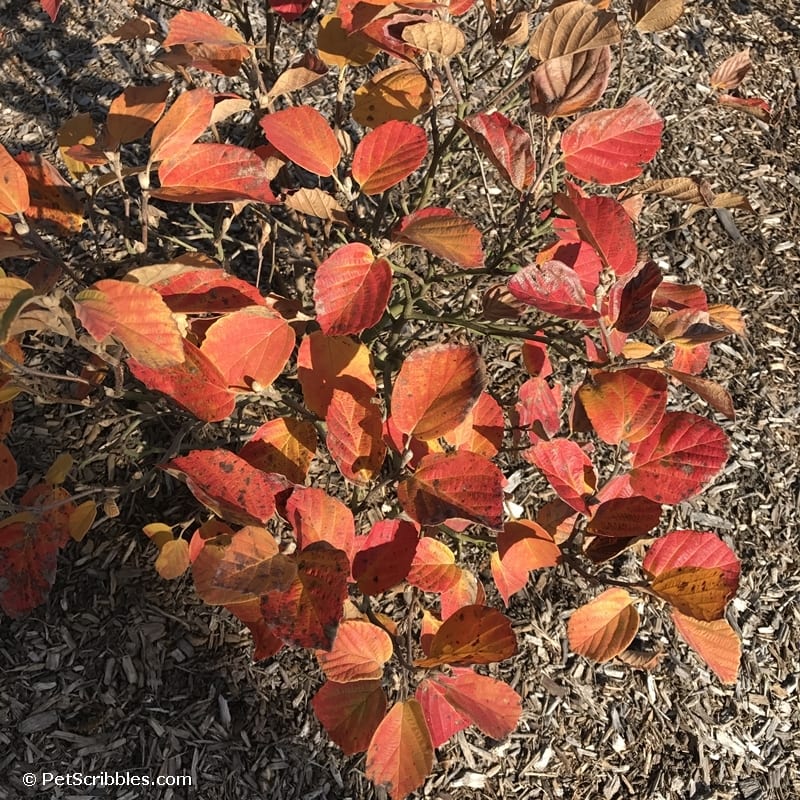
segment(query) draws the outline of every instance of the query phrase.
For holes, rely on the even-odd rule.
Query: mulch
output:
[[[731,460],[710,490],[673,510],[670,526],[718,531],[742,559],[742,582],[728,616],[744,640],[741,677],[734,687],[723,687],[651,610],[645,617],[646,644],[665,648],[666,657],[656,672],[639,672],[617,662],[597,666],[567,651],[564,621],[592,592],[559,569],[537,574],[509,607],[522,655],[493,669],[522,694],[524,712],[517,731],[500,743],[469,729],[438,750],[436,770],[417,796],[450,800],[521,798],[783,800],[800,797],[800,441],[798,380],[800,343],[800,148],[797,128],[800,81],[800,10],[793,2],[692,2],[678,29],[653,37],[626,55],[632,80],[647,75],[644,91],[668,122],[664,147],[651,171],[654,178],[688,172],[710,179],[716,191],[743,191],[755,213],[703,212],[685,225],[666,200],[645,212],[639,234],[666,271],[684,281],[699,280],[714,302],[731,303],[746,314],[749,337],[716,345],[710,372],[732,393],[738,419],[724,425],[734,444]],[[142,465],[154,451],[187,444],[185,429],[168,429],[154,405],[132,398],[125,408],[109,403],[86,409],[21,396],[9,445],[19,458],[24,481],[34,482],[61,449],[76,457],[76,490],[100,484],[125,488],[91,534],[63,551],[50,601],[24,619],[0,621],[0,800],[35,796],[21,781],[27,771],[190,775],[194,789],[51,789],[39,796],[233,800],[385,797],[364,778],[362,758],[345,758],[324,734],[308,706],[320,682],[313,655],[292,649],[267,662],[252,663],[250,636],[229,614],[201,603],[187,578],[165,583],[153,571],[154,552],[140,526],[157,518],[189,528],[200,516],[182,488]],[[0,8],[2,87],[0,91],[0,142],[53,155],[53,130],[71,114],[104,106],[132,77],[131,50],[93,46],[129,12],[91,2],[65,6],[55,26],[33,5],[14,1]],[[776,119],[769,126],[706,103],[696,85],[725,57],[749,45],[756,66],[743,88],[770,101]],[[190,439],[234,438],[258,419],[255,407],[222,433],[191,429]],[[54,364],[70,356],[53,348]]]

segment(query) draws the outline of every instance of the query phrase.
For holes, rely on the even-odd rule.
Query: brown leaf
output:
[[[402,32],[402,39],[416,48],[425,52],[433,53],[447,59],[452,57],[463,50],[466,44],[464,35],[455,25],[439,20],[406,26]]]
[[[601,10],[581,0],[574,0],[552,10],[534,32],[529,44],[529,51],[532,57],[541,61],[619,43],[621,35],[614,13]]]
[[[535,71],[531,78],[530,97],[532,110],[547,117],[567,116],[586,109],[596,104],[605,91],[611,69],[611,47],[605,46],[581,52],[567,55],[545,61]]]
[[[710,82],[713,89],[729,91],[738,87],[752,67],[752,62],[750,58],[750,49],[746,48],[729,57],[718,66],[711,76]]]
[[[654,32],[664,30],[675,24],[682,14],[684,9],[684,0],[632,0],[631,15],[637,29],[642,33]]]

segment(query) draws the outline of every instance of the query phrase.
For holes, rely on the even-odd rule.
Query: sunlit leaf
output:
[[[632,0],[631,9],[631,16],[638,30],[644,33],[661,31],[673,26],[684,12],[684,0]]]
[[[325,177],[330,176],[338,164],[341,157],[341,149],[332,130],[324,117],[311,106],[302,105],[271,113],[261,118],[260,125],[270,143],[289,159],[310,172]]]
[[[455,585],[460,579],[462,568],[455,563],[455,556],[449,546],[427,535],[418,541],[410,570],[407,574],[408,582],[424,591],[439,593],[446,591]]]
[[[471,520],[496,530],[502,526],[504,477],[499,469],[486,458],[466,451],[449,454],[434,453],[424,457],[415,473],[398,485],[398,497],[406,513],[420,524],[434,525],[453,517]]]
[[[701,657],[724,684],[733,684],[737,680],[741,656],[741,644],[738,636],[726,620],[702,621],[683,614],[677,610],[673,610],[672,617],[676,629],[697,654]]]
[[[588,322],[597,319],[600,314],[589,305],[594,301],[588,298],[577,273],[571,268],[559,261],[548,261],[543,264],[534,264],[522,268],[509,280],[509,288],[514,297],[544,312],[567,319],[575,319]]]
[[[480,605],[470,605],[462,608],[445,620],[431,641],[428,656],[414,662],[416,666],[431,667],[447,664],[452,665],[488,664],[501,661],[514,655],[517,651],[517,642],[509,619],[504,615],[495,609]]]
[[[382,678],[385,663],[392,657],[393,645],[390,637],[382,628],[362,620],[345,620],[340,623],[331,651],[318,651],[317,656],[321,667],[328,680],[344,683],[366,680],[378,680]]]
[[[574,509],[586,515],[590,514],[588,500],[594,493],[597,483],[597,479],[591,460],[575,441],[560,438],[537,443],[528,451],[530,459],[544,475],[561,499]]]
[[[30,201],[27,178],[24,172],[4,147],[0,143],[0,214],[10,215],[23,212],[30,206]]]
[[[639,628],[639,615],[634,605],[635,598],[623,588],[612,587],[575,611],[569,619],[568,632],[570,647],[576,652],[601,663],[610,660],[628,647]]]
[[[622,183],[641,174],[643,165],[651,161],[660,147],[663,121],[653,107],[643,98],[633,97],[621,108],[591,112],[584,115],[570,125],[561,137],[561,148],[565,156],[565,167],[573,175],[584,181],[608,185]]]
[[[95,340],[102,342],[109,336],[113,336],[120,341],[137,361],[145,366],[156,369],[178,365],[184,360],[183,344],[178,326],[169,309],[157,292],[147,286],[107,279],[96,282],[92,287],[79,293],[74,300],[76,315]]]
[[[286,517],[294,531],[299,549],[304,551],[311,543],[323,541],[342,551],[351,559],[355,548],[355,528],[353,515],[349,508],[340,500],[331,496],[321,489],[314,487],[298,487],[292,493],[286,505]]]
[[[401,800],[421,785],[433,767],[433,748],[429,731],[419,702],[413,698],[395,704],[377,727],[367,750],[366,775],[376,785],[384,787],[393,800]]]
[[[459,28],[452,24],[441,20],[435,20],[407,26],[402,33],[402,39],[417,49],[426,52],[433,53],[444,58],[449,59],[463,50],[466,43],[464,35]]]
[[[491,458],[498,453],[502,444],[504,433],[504,417],[502,408],[488,392],[484,391],[480,395],[477,401],[460,424],[450,431],[444,434],[445,440],[458,450],[467,450]]]
[[[180,94],[167,112],[154,128],[150,141],[151,151],[150,158],[152,162],[161,161],[181,154],[185,148],[194,143],[210,124],[214,105],[214,95],[206,88],[197,88]]]
[[[451,431],[463,422],[485,387],[486,377],[484,364],[476,348],[454,344],[437,344],[415,350],[406,357],[395,380],[392,396],[392,418],[400,431],[423,440],[435,439]]]
[[[427,135],[422,127],[406,122],[391,120],[377,127],[366,135],[358,144],[353,155],[352,166],[352,173],[364,194],[371,195],[378,194],[387,190],[412,174],[422,163],[428,151]]]
[[[648,437],[632,445],[633,463],[630,479],[634,491],[659,503],[672,504],[678,503],[699,493],[704,485],[720,472],[728,458],[728,439],[720,427],[706,418],[687,412],[666,412],[659,424]]]
[[[448,208],[429,207],[412,213],[402,219],[393,232],[393,240],[422,247],[440,258],[467,269],[475,269],[484,266],[484,256],[480,232],[472,222],[457,215]]]
[[[549,118],[567,116],[587,109],[596,104],[605,92],[611,70],[611,47],[605,46],[547,60],[538,66],[531,77],[530,84],[530,98],[532,110]]]
[[[529,43],[529,52],[533,58],[542,61],[618,43],[622,37],[614,13],[599,9],[581,0],[575,0],[560,5],[549,12],[535,30]]]

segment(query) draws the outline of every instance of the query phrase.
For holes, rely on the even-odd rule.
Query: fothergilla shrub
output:
[[[734,551],[713,531],[665,530],[664,510],[701,493],[727,463],[729,439],[713,417],[734,418],[730,394],[704,372],[715,341],[745,332],[741,314],[697,285],[670,281],[636,238],[637,218],[653,197],[684,205],[690,215],[708,208],[747,208],[747,199],[686,174],[649,180],[645,173],[661,147],[664,125],[657,103],[636,94],[635,74],[616,72],[620,49],[680,21],[682,2],[633,0],[623,14],[601,2],[557,2],[539,13],[503,12],[492,2],[359,3],[341,0],[335,12],[305,23],[308,1],[270,3],[268,31],[236,1],[217,16],[180,10],[163,33],[150,19],[135,16],[99,44],[122,48],[143,37],[161,42],[155,58],[175,78],[124,87],[98,128],[88,114],[65,120],[58,137],[61,162],[0,147],[0,255],[9,266],[0,283],[2,433],[10,431],[14,395],[31,388],[25,348],[57,334],[88,352],[73,393],[89,408],[104,382],[136,380],[163,400],[163,414],[179,404],[202,424],[228,420],[243,403],[261,402],[267,418],[240,449],[193,449],[162,463],[208,511],[206,522],[185,536],[163,521],[144,528],[158,550],[157,571],[168,580],[190,570],[200,598],[229,610],[252,630],[255,659],[278,657],[284,646],[313,648],[326,681],[311,703],[324,728],[347,755],[366,751],[366,774],[399,799],[420,786],[432,768],[434,749],[471,724],[495,739],[514,731],[522,705],[516,691],[479,668],[514,656],[518,646],[511,620],[489,602],[498,592],[506,606],[534,571],[560,566],[597,590],[566,624],[571,649],[600,663],[617,657],[637,668],[657,669],[660,653],[632,649],[644,602],[670,615],[677,631],[724,684],[736,681],[741,645],[724,612],[737,587],[740,567]],[[64,488],[72,461],[64,455],[0,524],[0,604],[11,617],[26,614],[49,596],[59,549],[92,528],[96,503]],[[51,245],[85,228],[87,207],[119,206],[118,235],[138,266],[87,285]],[[721,64],[709,81],[718,103],[766,119],[765,101],[733,95],[751,65],[746,51]],[[19,477],[12,453],[0,443],[0,488],[12,491]],[[277,255],[291,247],[303,268],[284,269]],[[479,569],[488,568],[496,591],[483,586]],[[336,475],[323,489],[309,475]],[[387,668],[402,676],[387,692]]]

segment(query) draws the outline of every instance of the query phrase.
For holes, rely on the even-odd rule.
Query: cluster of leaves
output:
[[[505,12],[490,1],[340,3],[319,25],[317,46],[281,72],[275,68],[275,24],[258,56],[248,18],[240,12],[242,32],[198,11],[176,13],[165,37],[151,20],[134,17],[104,42],[151,37],[162,43],[161,62],[189,81],[189,70],[231,77],[246,73],[252,98],[193,86],[168,105],[169,83],[128,87],[113,101],[101,128],[86,114],[66,121],[58,136],[64,165],[97,206],[115,186],[123,194],[127,225],[135,207],[141,236],[133,251],[146,255],[157,202],[232,204],[214,237],[219,247],[235,216],[252,211],[264,226],[258,256],[284,213],[323,221],[319,244],[330,250],[314,269],[313,311],[292,298],[266,293],[198,252],[130,270],[122,280],[102,279],[70,296],[53,286],[67,268],[36,231],[43,224],[66,235],[83,227],[83,206],[74,189],[44,157],[0,149],[0,258],[35,260],[26,278],[0,277],[3,434],[11,428],[11,399],[24,388],[23,337],[44,331],[68,337],[93,353],[80,379],[87,395],[123,351],[130,374],[207,423],[229,419],[239,403],[260,398],[277,410],[238,451],[197,449],[164,464],[213,515],[186,540],[160,521],[144,529],[159,551],[156,569],[167,579],[191,570],[199,596],[225,607],[253,631],[256,658],[272,657],[286,644],[314,649],[326,680],[312,703],[320,722],[346,754],[367,751],[366,774],[398,799],[418,787],[432,768],[434,749],[470,724],[496,739],[515,729],[521,698],[505,683],[473,669],[514,656],[518,645],[509,618],[488,605],[483,584],[450,547],[465,542],[481,547],[506,606],[535,570],[562,566],[605,590],[572,614],[567,631],[572,650],[602,663],[616,657],[652,669],[660,655],[630,649],[639,629],[641,599],[668,609],[678,631],[724,683],[736,680],[740,644],[724,613],[740,579],[737,556],[713,531],[660,530],[663,509],[698,495],[726,464],[729,440],[717,422],[679,408],[688,389],[724,418],[734,418],[731,397],[703,373],[714,341],[745,330],[738,310],[710,302],[701,286],[670,282],[636,242],[635,223],[648,195],[670,197],[689,208],[748,207],[745,198],[688,176],[634,183],[615,195],[586,190],[632,182],[658,153],[664,124],[655,107],[640,97],[584,114],[604,97],[612,68],[612,47],[630,37],[664,29],[678,21],[684,4],[673,0],[634,0],[624,24],[605,2],[554,2],[530,34],[526,12]],[[63,490],[64,464],[19,500],[20,511],[0,522],[1,605],[12,617],[26,613],[48,597],[59,547],[89,530],[95,509]],[[511,224],[487,249],[479,226],[450,207],[430,204],[454,151],[470,144],[506,185]],[[487,23],[483,44],[528,61],[518,79],[480,111],[469,99],[465,28],[470,13]],[[519,342],[520,376],[509,397],[493,382],[490,340]],[[514,501],[518,459],[545,478],[554,497],[536,510]],[[325,80],[334,66],[340,78],[331,119],[312,106],[281,100]],[[366,132],[354,147],[345,130],[349,77],[373,58],[395,58],[352,92],[350,115]],[[267,142],[248,146],[220,141],[220,124],[236,115],[250,115]],[[350,501],[308,484],[309,470],[327,457],[351,491]],[[648,542],[639,581],[614,578],[602,566]],[[713,89],[734,90],[750,64],[740,53],[714,72]],[[390,661],[402,674],[400,695],[391,704],[382,679]],[[16,483],[16,464],[0,444],[0,479],[5,490]],[[299,19],[309,2],[270,2],[283,21]],[[480,312],[462,317],[452,308],[477,290],[483,290]],[[417,340],[434,326],[445,326],[447,341],[423,345]],[[719,102],[752,112],[756,104],[726,95]],[[389,598],[400,619],[385,615],[378,604]],[[528,130],[511,117],[534,117]],[[560,381],[557,356],[570,367]]]

